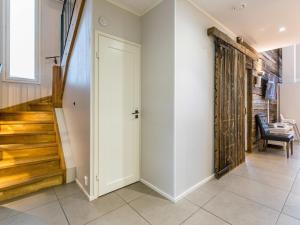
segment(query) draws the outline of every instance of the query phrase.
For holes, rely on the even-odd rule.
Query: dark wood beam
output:
[[[222,40],[238,50],[247,56],[254,60],[258,60],[259,58],[258,54],[256,54],[251,48],[251,50],[244,46],[238,43],[227,35],[215,27],[212,27],[208,29],[207,33],[209,36],[213,36]]]

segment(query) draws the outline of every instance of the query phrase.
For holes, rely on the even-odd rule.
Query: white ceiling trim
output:
[[[140,17],[144,15],[151,10],[160,4],[163,0],[158,0],[152,5],[148,8],[146,9],[141,13],[134,10],[128,7],[123,4],[117,2],[113,0],[105,0],[108,2],[116,6],[133,14]]]
[[[160,4],[161,4],[163,0],[157,0],[154,4],[144,11],[141,16],[145,15],[147,13]]]
[[[140,13],[137,12],[133,10],[128,7],[125,6],[125,5],[118,3],[113,0],[105,0],[108,2],[118,7],[131,13],[137,16],[141,16]]]
[[[233,37],[237,37],[237,35],[227,27],[223,24],[217,19],[211,15],[197,4],[194,0],[186,0],[202,13],[210,19],[221,27],[227,32],[228,32],[229,35]]]

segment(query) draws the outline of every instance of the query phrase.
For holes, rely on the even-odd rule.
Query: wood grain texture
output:
[[[247,75],[246,70],[246,56],[236,49],[224,42],[223,40],[216,38],[215,41],[215,47],[216,51],[215,56],[215,117],[214,125],[215,139],[215,173],[217,178],[218,178],[237,166],[245,160],[245,113],[244,109],[245,103],[245,76]]]
[[[15,105],[1,109],[0,108],[0,112],[8,112],[25,111],[30,111],[34,105],[44,104],[44,103],[48,106],[50,105],[51,107],[51,103],[50,102],[52,97],[51,96],[47,96],[45,97],[36,99],[26,102]],[[52,107],[51,108],[52,110]]]
[[[255,78],[258,74],[258,72],[263,71],[267,74],[271,74],[282,78],[282,49],[278,49],[260,53],[259,56],[260,60],[254,62],[251,58],[247,58],[247,67],[249,71],[249,75],[252,74],[250,79],[252,84],[251,84],[251,90],[252,100],[252,107],[248,110],[249,116],[251,113],[251,118],[248,119],[248,133],[252,136],[247,140],[250,140],[248,144],[248,151],[250,152],[256,150],[258,150],[262,148],[258,133],[255,117],[255,115],[259,113],[263,113],[267,116],[267,102],[264,97],[265,89],[265,84],[261,87],[255,87]],[[278,100],[273,100],[275,101],[270,101],[270,122],[274,122],[278,121],[278,116],[279,116],[277,112]]]
[[[56,185],[62,184],[65,180],[65,164],[56,119],[53,110],[49,111],[49,107],[52,108],[52,104],[49,99],[42,102],[22,105],[14,108],[23,111],[14,111],[10,108],[10,112],[0,112],[0,201],[6,200]],[[28,111],[32,107],[42,111]]]
[[[53,66],[53,71],[52,88],[52,103],[54,108],[61,108],[62,106],[62,80],[61,67],[59,66]]]
[[[215,27],[211,27],[213,28],[209,28],[207,32],[209,36],[213,36],[223,41],[229,45],[230,45],[234,48],[238,50],[247,56],[254,60],[256,60],[258,59],[258,55],[254,52],[248,48],[238,43],[230,38],[229,36],[222,32],[218,29]]]

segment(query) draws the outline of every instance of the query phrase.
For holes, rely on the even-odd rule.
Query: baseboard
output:
[[[215,175],[214,174],[204,179],[193,186],[185,191],[181,194],[175,198],[175,202],[176,202],[182,199],[199,188],[203,185],[207,183],[215,178]]]
[[[175,203],[176,202],[174,197],[173,197],[161,190],[157,187],[149,182],[143,179],[141,179],[140,182],[144,184],[161,195],[167,199]]]
[[[174,203],[175,203],[182,199],[186,196],[199,188],[203,185],[207,183],[215,178],[215,176],[214,174],[204,179],[195,185],[188,189],[178,196],[177,197],[173,197],[161,190],[154,185],[147,181],[143,179],[140,180],[140,182],[141,182],[161,195]]]
[[[75,179],[76,182],[79,187],[85,195],[89,201],[93,201],[94,200],[98,198],[90,195],[89,194],[86,190],[85,190],[83,186],[78,179]]]

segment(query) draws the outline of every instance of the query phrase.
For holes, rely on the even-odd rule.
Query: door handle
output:
[[[138,115],[139,114],[139,110],[135,110],[135,112],[131,114],[134,115]]]
[[[135,119],[138,119],[139,117],[139,112],[140,114],[139,110],[135,110],[135,112],[131,114],[134,115]]]

